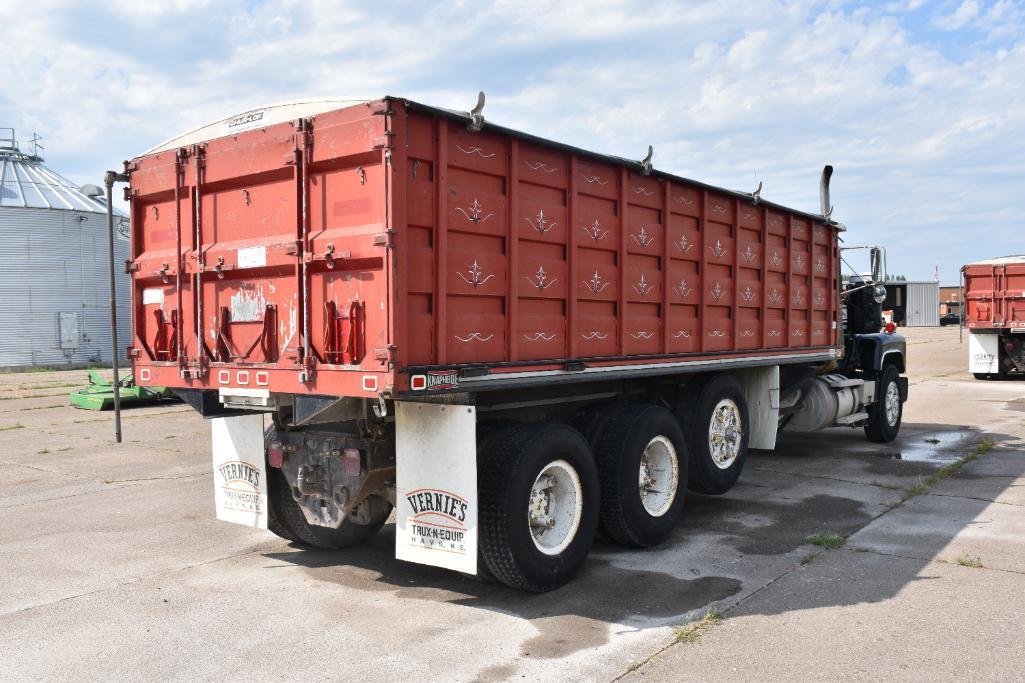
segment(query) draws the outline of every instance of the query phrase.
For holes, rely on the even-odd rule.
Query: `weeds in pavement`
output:
[[[808,539],[811,544],[828,549],[836,549],[841,547],[845,544],[846,540],[844,537],[838,535],[826,533],[822,533],[811,537]]]
[[[961,566],[972,568],[982,568],[981,558],[967,554],[963,554],[957,558],[956,563]]]
[[[814,561],[817,556],[817,553],[810,553],[801,558],[799,565],[804,566],[809,564]]]
[[[37,451],[37,454],[49,454],[50,452],[50,450],[46,448],[44,448]]]
[[[0,431],[5,431],[21,429],[25,427],[19,422],[11,425],[0,426]]]
[[[929,489],[930,485],[920,481],[905,490],[905,495],[901,503],[913,497],[926,493]]]
[[[708,610],[701,619],[673,627],[674,643],[689,642],[695,642],[700,636],[703,631],[720,622],[721,620],[718,614],[712,610]]]
[[[939,439],[933,438],[928,438],[923,441],[927,443],[934,445],[941,443]]]

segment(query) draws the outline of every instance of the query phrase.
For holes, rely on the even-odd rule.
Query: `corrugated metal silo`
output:
[[[0,367],[59,366],[111,362],[106,204],[98,189],[81,188],[46,167],[36,148],[30,153],[19,149],[12,129],[0,129],[0,352]],[[119,266],[117,279],[119,340],[130,340],[129,278]],[[129,253],[127,216],[116,210],[115,263],[123,264]]]

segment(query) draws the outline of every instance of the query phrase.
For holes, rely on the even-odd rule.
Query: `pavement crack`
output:
[[[948,493],[929,492],[925,495],[930,495],[951,498],[959,498],[984,502],[992,504],[1006,505],[1014,507],[1025,507],[1023,504],[996,500],[980,497]]]
[[[90,480],[88,478],[73,474],[45,468],[33,465],[4,460],[0,460],[0,464],[7,466],[22,467],[41,472],[59,475],[81,480]]]
[[[820,479],[864,486],[869,487],[886,489],[888,487],[866,482],[818,474],[812,474],[797,472],[793,472],[757,466],[751,468],[756,471],[767,472],[787,476],[794,476],[806,478]]]
[[[117,484],[143,482],[152,481],[175,480],[181,480],[199,478],[211,475],[211,473],[205,470],[198,473],[194,473],[175,476],[163,476],[142,478],[107,480],[103,480],[102,483],[109,484]]]
[[[843,549],[849,553],[868,553],[880,556],[913,561],[918,562],[926,562],[926,567],[929,564],[941,564],[953,566],[959,566],[956,561],[948,560],[934,556],[930,558],[925,557],[886,552],[871,548],[860,546],[856,546]],[[978,570],[986,570],[1019,575],[1025,575],[1025,571],[983,565],[978,567],[964,567],[965,569]]]
[[[264,552],[264,548],[258,547],[222,557],[215,558],[177,567],[173,567],[144,574],[117,581],[110,585],[43,603],[28,606],[0,615],[0,620],[19,614],[98,594],[117,590],[126,586],[162,576],[241,557]]]

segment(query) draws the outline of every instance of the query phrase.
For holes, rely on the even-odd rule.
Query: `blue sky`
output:
[[[0,0],[6,64],[0,71],[0,126],[15,126],[21,139],[42,134],[49,166],[78,182],[97,182],[104,171],[168,138],[232,112],[302,96],[404,96],[440,106],[469,109],[479,88],[488,92],[487,117],[491,121],[601,152],[639,158],[652,143],[657,168],[735,189],[751,191],[761,180],[766,198],[806,210],[818,209],[817,180],[823,163],[833,163],[834,216],[848,225],[848,244],[884,244],[892,270],[913,279],[931,279],[936,266],[944,283],[955,283],[961,263],[1025,250],[1020,194],[1025,188],[1025,0],[897,0],[875,3],[831,1],[761,2],[521,1],[428,3],[295,1],[239,2],[196,0],[77,2]]]

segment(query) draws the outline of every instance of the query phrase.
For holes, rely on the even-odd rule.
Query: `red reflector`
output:
[[[361,461],[359,449],[348,448],[343,451],[343,470],[347,476],[359,477],[361,469]]]
[[[885,326],[885,331],[890,334],[894,334],[897,328],[896,324],[892,322],[888,322]]]
[[[413,375],[410,380],[410,386],[412,390],[416,391],[420,391],[426,389],[427,384],[427,380],[425,375]]]
[[[281,442],[270,442],[268,446],[268,463],[270,467],[281,468],[283,464],[283,451]]]

